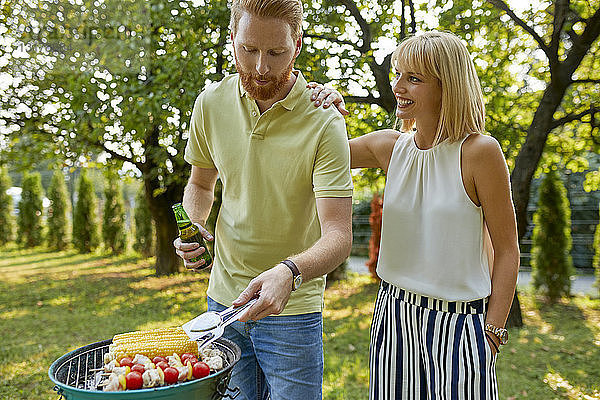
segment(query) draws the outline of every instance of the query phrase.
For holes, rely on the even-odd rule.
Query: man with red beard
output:
[[[223,183],[222,202],[215,230],[215,254],[207,294],[208,310],[219,311],[231,305],[242,305],[254,297],[259,297],[237,322],[226,329],[225,336],[241,346],[243,356],[234,368],[230,386],[241,388],[242,399],[322,399],[323,352],[322,345],[322,313],[325,275],[342,263],[349,254],[351,246],[351,203],[352,185],[349,167],[349,150],[343,118],[336,111],[313,107],[310,100],[311,93],[302,74],[292,67],[301,49],[302,31],[302,5],[300,0],[234,0],[231,9],[231,36],[238,73],[206,87],[196,100],[193,111],[185,158],[192,166],[191,176],[185,190],[183,204],[191,219],[200,226],[204,237],[212,241],[212,237],[203,227],[212,207],[214,186],[218,175]],[[175,239],[174,246],[188,269],[204,269],[203,261],[191,262],[204,248]]]

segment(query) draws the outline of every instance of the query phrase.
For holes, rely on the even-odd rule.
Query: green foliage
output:
[[[25,173],[22,184],[21,200],[19,203],[18,226],[18,238],[20,243],[28,247],[41,245],[43,241],[43,226],[42,222],[43,204],[43,189],[41,183],[41,174],[37,173]]]
[[[97,212],[97,201],[93,186],[87,174],[86,169],[81,169],[81,173],[78,184],[77,195],[77,199],[74,212],[73,221],[73,245],[80,253],[88,253],[93,251],[98,247],[100,239]]]
[[[105,174],[104,208],[102,230],[102,235],[105,248],[110,249],[116,254],[120,254],[126,249],[127,243],[127,237],[125,225],[125,215],[121,181],[117,173],[110,171]]]
[[[55,170],[48,191],[48,197],[50,201],[50,206],[48,210],[48,218],[47,222],[48,226],[47,242],[49,247],[53,249],[60,250],[65,250],[70,242],[71,227],[69,221],[69,215],[71,211],[71,207],[64,176],[60,170]]]
[[[572,244],[571,229],[570,208],[564,185],[555,170],[550,170],[546,175],[539,188],[539,198],[537,208],[533,218],[535,226],[533,231],[532,258],[531,262],[533,283],[534,287],[543,291],[551,302],[555,302],[561,297],[570,295],[571,282],[570,277],[575,274],[570,253]]]
[[[0,166],[0,247],[14,240],[15,228],[15,218],[13,214],[13,200],[11,196],[7,194],[7,190],[12,186],[11,180],[6,168]]]
[[[594,251],[593,266],[596,276],[596,280],[595,285],[600,291],[600,223],[598,223],[596,227],[594,238],[594,245],[593,243]],[[600,209],[599,212],[600,215]]]
[[[194,98],[207,84],[235,71],[233,56],[227,43],[229,11],[226,0],[165,2],[158,0],[136,1],[70,2],[5,0],[0,18],[7,40],[0,42],[0,58],[13,83],[0,88],[4,100],[0,124],[8,127],[0,133],[2,159],[34,162],[40,157],[64,156],[68,165],[76,167],[82,158],[93,162],[101,152],[117,163],[131,162],[142,174],[153,209],[180,199],[189,169],[182,156]],[[391,0],[359,0],[349,1],[315,0],[304,3],[306,20],[302,51],[295,64],[310,81],[329,82],[345,95],[351,115],[346,119],[350,137],[390,126],[395,102],[389,84],[389,57],[395,43],[416,30],[434,28],[449,30],[463,38],[473,55],[482,84],[487,107],[487,130],[500,141],[512,170],[551,74],[548,62],[535,40],[489,1],[441,0],[402,2]],[[598,136],[598,127],[592,128],[592,116],[581,114],[598,102],[597,73],[600,69],[598,41],[585,54],[555,118],[566,117],[565,129],[555,129],[549,136],[545,152],[576,171],[585,167],[580,155],[599,148],[593,139]],[[598,0],[570,0],[570,14],[579,13],[579,22],[570,17],[558,33],[561,60],[573,47],[573,38],[581,33],[598,6]],[[548,44],[551,38],[555,2],[543,2],[537,7],[526,7],[516,12]],[[356,171],[355,189],[379,191],[385,181],[379,170]],[[171,221],[160,215],[153,216],[161,231],[170,230]],[[15,45],[25,43],[30,57],[16,57]],[[431,18],[412,17],[409,10],[412,6]],[[157,249],[169,248],[163,242]]]
[[[146,257],[152,256],[154,249],[154,225],[151,214],[149,209],[144,186],[142,185],[137,193],[135,200],[134,220],[135,224],[134,242],[133,247],[135,251]]]
[[[439,29],[449,30],[463,39],[473,57],[482,86],[486,107],[486,128],[501,144],[511,169],[514,165],[514,159],[520,151],[546,88],[551,82],[551,73],[548,59],[528,32],[518,25],[496,6],[493,1],[475,2],[464,0],[454,0],[450,8],[445,0],[436,0],[433,8],[430,3],[421,3],[421,10],[430,13],[439,13]],[[554,117],[558,120],[571,116],[550,133],[543,153],[555,163],[560,162],[576,172],[582,168],[581,157],[591,150],[599,151],[599,144],[593,139],[600,129],[591,123],[589,115],[576,116],[587,111],[599,102],[597,83],[575,81],[568,88]],[[555,9],[560,2],[553,1],[534,6],[524,7],[517,13],[524,22],[541,36],[545,43],[550,43],[552,35],[557,34],[554,24]],[[597,78],[600,65],[599,45],[597,40],[585,53],[576,71],[574,79]],[[598,9],[600,2],[584,0],[569,0],[569,8],[580,15],[582,19],[590,18]],[[568,49],[573,47],[571,34],[566,34],[573,25],[571,19],[562,27],[559,56],[563,62]],[[580,22],[574,28],[578,36],[585,25]],[[511,9],[517,8],[509,3]]]

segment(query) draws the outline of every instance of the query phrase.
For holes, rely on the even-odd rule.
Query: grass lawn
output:
[[[99,254],[81,255],[73,251],[49,252],[43,249],[23,250],[5,247],[0,253],[0,399],[57,399],[47,372],[53,361],[67,352],[83,345],[112,337],[116,333],[135,330],[178,325],[206,310],[204,296],[209,275],[185,273],[169,277],[153,277],[152,259],[142,259],[132,254],[114,257]],[[526,328],[511,331],[511,342],[503,348],[497,362],[497,368],[501,399],[600,399],[600,300],[580,296],[550,307],[530,293],[522,293],[521,298]],[[324,385],[324,399],[368,399],[368,356],[370,319],[377,287],[368,277],[351,274],[349,280],[337,284],[327,290],[324,317],[325,368]]]

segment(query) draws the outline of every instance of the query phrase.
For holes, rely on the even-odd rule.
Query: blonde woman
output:
[[[466,48],[457,37],[450,33],[430,31],[403,41],[394,52],[392,62],[395,74],[392,85],[397,100],[396,117],[402,124],[400,130],[381,130],[350,140],[352,168],[382,168],[387,177],[384,200],[381,244],[377,272],[382,281],[376,302],[371,329],[370,362],[370,399],[497,399],[495,360],[499,347],[509,339],[504,328],[515,288],[519,259],[515,215],[511,197],[508,169],[498,142],[484,132],[484,105],[480,86],[473,63]],[[333,103],[344,109],[340,94],[310,83],[314,89],[313,98],[326,105]]]

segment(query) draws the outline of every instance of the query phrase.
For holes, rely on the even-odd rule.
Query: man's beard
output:
[[[271,77],[267,77],[245,71],[238,61],[236,56],[236,68],[240,76],[242,84],[247,93],[255,100],[266,101],[274,98],[279,91],[286,85],[290,78],[292,71],[294,60],[292,60],[286,69],[279,76]],[[266,80],[270,82],[261,87],[255,83],[255,79]]]

